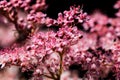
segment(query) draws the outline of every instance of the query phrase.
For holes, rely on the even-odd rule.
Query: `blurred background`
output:
[[[108,15],[110,17],[115,17],[114,14],[117,10],[113,9],[113,5],[115,4],[117,0],[48,0],[46,1],[49,6],[46,12],[47,12],[48,16],[52,17],[53,18],[57,18],[57,14],[60,12],[63,12],[64,10],[68,10],[71,5],[79,5],[83,6],[83,10],[89,14],[90,14],[97,10],[103,13]]]

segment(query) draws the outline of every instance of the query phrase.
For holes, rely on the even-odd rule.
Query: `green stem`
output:
[[[63,58],[63,54],[59,53],[60,57],[60,67],[58,76],[57,80],[60,80],[60,77],[62,73],[63,67],[62,69],[63,65],[62,66]]]

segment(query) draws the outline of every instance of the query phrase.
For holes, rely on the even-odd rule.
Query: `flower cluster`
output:
[[[68,63],[64,58],[67,54],[71,54],[69,50],[73,50],[71,49],[70,49],[72,45],[75,45],[81,37],[82,36],[80,32],[75,27],[73,28],[63,28],[59,31],[56,33],[52,32],[42,33],[38,33],[31,37],[30,41],[27,43],[22,47],[18,47],[14,46],[13,49],[13,50],[7,48],[7,49],[0,50],[2,55],[0,56],[1,60],[1,68],[8,65],[15,65],[19,66],[22,70],[23,72],[28,70],[32,70],[34,75],[35,80],[40,78],[39,74],[40,75],[43,75],[51,78],[53,77],[55,79],[59,79],[62,72],[62,70],[68,69],[63,65]],[[13,56],[15,57],[12,57]],[[3,58],[5,59],[2,59]]]
[[[83,13],[83,12],[84,11],[80,10],[80,6],[79,6],[76,8],[72,6],[72,8],[71,6],[69,11],[64,11],[63,14],[61,13],[58,14],[58,18],[57,21],[58,25],[66,26],[70,25],[68,26],[74,25],[80,23],[84,23],[82,22],[87,21],[88,17],[87,18],[87,13]]]
[[[32,72],[30,78],[30,80],[44,80],[44,76],[45,77],[55,80],[67,80],[65,79],[61,79],[61,75],[66,71],[68,71],[70,66],[74,64],[77,64],[81,66],[80,69],[81,75],[80,73],[80,78],[87,80],[119,80],[120,78],[120,44],[120,26],[119,19],[120,21],[119,12],[117,13],[117,17],[113,18],[109,18],[109,17],[99,12],[97,12],[91,15],[87,15],[87,13],[84,13],[80,6],[77,7],[71,6],[70,9],[58,14],[58,18],[56,19],[49,18],[47,15],[42,12],[42,10],[46,9],[47,5],[45,4],[45,0],[36,0],[35,3],[32,3],[32,0],[8,0],[10,1],[2,0],[4,1],[0,1],[0,16],[2,16],[3,20],[3,21],[1,19],[0,22],[5,23],[4,19],[5,21],[7,19],[9,23],[13,23],[15,27],[18,32],[19,32],[20,38],[24,36],[28,39],[24,40],[22,44],[16,43],[9,47],[1,49],[0,52],[0,68],[3,69],[8,66],[14,65],[19,67],[22,73],[23,72]],[[48,30],[44,31],[37,29],[44,25],[47,26]],[[120,1],[118,1],[116,5],[115,3],[115,8],[119,10],[120,4],[119,6]],[[56,31],[52,30],[51,27],[55,26],[59,29]]]

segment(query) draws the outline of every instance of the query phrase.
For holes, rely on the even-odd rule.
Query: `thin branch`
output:
[[[53,77],[43,74],[42,75],[48,78],[53,79]]]

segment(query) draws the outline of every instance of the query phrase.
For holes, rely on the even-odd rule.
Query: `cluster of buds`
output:
[[[57,23],[58,25],[65,26],[69,26],[67,25],[72,26],[73,26],[77,24],[82,23],[88,20],[88,18],[87,13],[83,13],[82,9],[80,9],[80,6],[76,7],[76,8],[72,6],[72,8],[71,6],[69,11],[64,11],[63,14],[61,13],[58,14]]]

